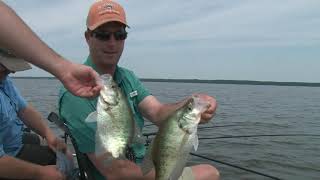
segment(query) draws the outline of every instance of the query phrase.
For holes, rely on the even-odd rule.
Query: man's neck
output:
[[[98,65],[97,63],[97,67],[99,74],[109,74],[113,76],[115,72],[116,68],[116,66]]]
[[[96,60],[93,58],[91,60],[99,74],[109,74],[113,76],[116,70],[117,65],[109,64],[102,63],[98,61],[94,61]]]

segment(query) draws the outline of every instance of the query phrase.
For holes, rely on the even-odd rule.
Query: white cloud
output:
[[[128,22],[131,27],[124,54],[121,63],[131,68],[144,77],[161,77],[166,76],[183,78],[184,77],[193,77],[209,79],[246,79],[252,75],[251,79],[276,80],[274,76],[264,70],[268,67],[278,67],[276,73],[280,77],[280,72],[290,72],[292,76],[286,76],[283,80],[293,81],[297,79],[301,81],[315,81],[315,77],[311,76],[312,72],[316,74],[314,67],[320,66],[316,61],[320,54],[313,49],[319,48],[320,33],[320,1],[316,0],[235,0],[231,1],[221,0],[168,0],[160,1],[138,0],[118,0],[126,9]],[[87,56],[88,52],[83,35],[85,28],[85,22],[88,9],[93,0],[57,0],[53,1],[33,0],[24,1],[12,0],[5,0],[35,31],[38,35],[54,49],[66,57],[80,63]],[[274,59],[286,59],[284,63],[278,65],[274,64]],[[155,65],[159,71],[147,71],[152,68],[144,68]],[[195,60],[199,61],[198,68],[194,68]],[[229,72],[234,65],[239,69]],[[187,73],[180,69],[182,63]],[[290,60],[295,63],[288,66]],[[308,73],[302,68],[309,68]],[[295,74],[296,70],[300,72],[300,75]],[[42,74],[34,70],[34,74]],[[310,63],[305,65],[305,60]],[[257,67],[256,71],[251,67]],[[308,59],[299,60],[304,57]]]
[[[189,4],[189,8],[182,8],[195,12],[193,13],[182,13],[185,19],[179,21],[170,23],[169,19],[174,15],[171,12],[155,11],[155,15],[151,16],[154,22],[162,22],[168,20],[168,24],[142,29],[142,31],[136,30],[135,34],[135,40],[146,41],[144,40],[164,41],[187,40],[212,40],[213,45],[217,41],[220,45],[225,41],[227,45],[231,41],[238,43],[243,42],[245,46],[255,40],[254,46],[257,42],[270,44],[270,42],[285,44],[291,43],[292,44],[307,42],[320,39],[319,31],[320,27],[320,22],[316,15],[320,16],[318,9],[320,1],[241,1],[244,3],[239,3],[234,4],[227,1],[220,1],[220,4],[215,1],[210,1],[206,4],[197,3],[194,8],[190,8],[195,2],[187,2],[183,4]],[[205,12],[201,13],[201,10],[207,8],[210,12]],[[180,9],[178,7],[176,15],[180,16]]]

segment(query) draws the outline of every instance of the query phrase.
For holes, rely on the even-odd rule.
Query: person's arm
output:
[[[150,95],[143,99],[139,104],[139,109],[143,116],[150,120],[152,122],[159,126],[160,125],[162,121],[166,120],[171,114],[179,108],[184,105],[184,103],[190,98],[188,97],[176,103],[167,104],[163,104],[155,97]],[[216,100],[212,97],[205,94],[196,94],[196,95],[205,100],[209,102],[210,106],[206,111],[202,113],[201,118],[201,123],[205,123],[209,121],[213,117],[216,110],[217,106]]]
[[[184,104],[184,102],[188,99],[185,99],[176,103],[167,104],[163,104],[154,96],[150,95],[143,99],[139,104],[139,109],[143,116],[158,126],[160,125],[162,121],[166,120],[170,114],[171,114]]]
[[[38,134],[42,136],[42,137],[46,139],[48,144],[51,149],[55,150],[58,145],[59,145],[59,148],[64,150],[66,149],[66,145],[60,140],[58,140],[58,139],[49,127],[45,122],[41,115],[33,106],[29,104],[23,109],[19,111],[19,116],[22,121],[30,128]]]
[[[51,179],[60,180],[64,179],[63,175],[59,172],[55,166],[42,166],[31,163],[9,156],[4,156],[0,157],[0,177],[2,178],[19,179],[30,179],[43,180],[47,180]]]
[[[130,161],[126,160],[113,160],[112,163],[107,166],[103,164],[103,158],[99,157],[98,157],[93,153],[87,153],[88,156],[91,161],[99,171],[102,175],[108,179],[115,180],[150,180],[154,179],[155,176],[154,171],[149,172],[149,173],[144,176],[143,175],[139,166]]]
[[[97,96],[101,87],[98,81],[98,75],[92,68],[82,65],[70,62],[59,55],[45,44],[17,15],[11,8],[7,6],[4,2],[0,1],[0,24],[2,24],[0,31],[0,47],[10,50],[14,54],[39,67],[49,72],[58,78],[65,86],[69,90],[75,95],[85,97]]]

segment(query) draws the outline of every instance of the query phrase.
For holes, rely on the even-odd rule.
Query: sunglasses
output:
[[[119,30],[121,31],[114,32],[98,31],[92,31],[91,34],[92,36],[101,41],[107,41],[111,39],[111,35],[113,35],[114,39],[119,41],[120,40],[125,40],[127,38],[127,34],[129,34],[124,30]]]

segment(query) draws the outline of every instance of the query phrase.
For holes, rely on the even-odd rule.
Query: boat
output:
[[[60,119],[57,113],[53,112],[52,112],[48,115],[47,119],[51,122],[58,126],[64,133],[65,134],[61,137],[65,140],[66,145],[68,143],[68,139],[70,139],[72,145],[75,153],[73,155],[76,159],[75,163],[76,165],[76,169],[74,169],[74,176],[70,179],[89,180],[94,180],[94,177],[89,170],[88,162],[90,161],[87,156],[86,154],[80,152],[75,142],[75,140],[71,134],[68,127],[64,121]],[[190,153],[190,155],[198,157],[210,162],[214,162],[218,163],[245,171],[261,176],[276,180],[281,180],[283,179],[264,173],[260,172],[247,168],[236,165],[204,156],[200,154],[192,153]],[[145,145],[148,146],[151,142],[152,138],[151,137],[156,135],[156,133],[145,133],[143,134],[146,138]],[[232,137],[227,136],[223,137],[218,137],[215,139],[222,138],[234,138]],[[277,136],[277,135],[269,135],[271,136]],[[283,135],[278,135],[280,136],[285,136]],[[243,136],[246,137],[250,137],[248,136]]]

